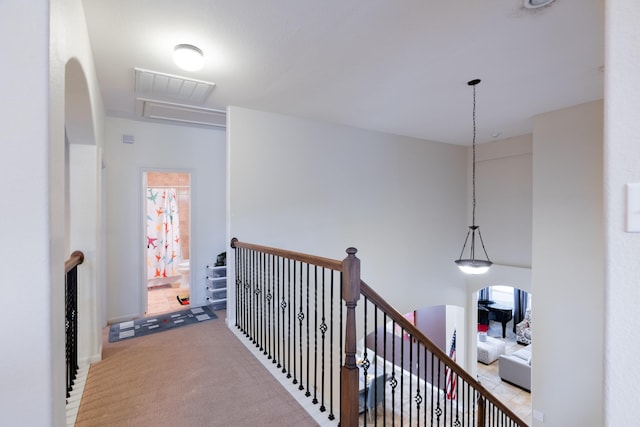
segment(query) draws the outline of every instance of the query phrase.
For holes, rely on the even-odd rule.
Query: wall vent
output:
[[[195,104],[203,104],[215,87],[215,83],[192,79],[182,77],[138,68],[134,68],[135,74],[135,90],[136,94],[149,98],[158,98]]]
[[[171,121],[186,124],[191,124],[226,128],[226,111],[192,106],[146,99],[140,98],[136,98],[136,110],[139,116],[147,118]]]

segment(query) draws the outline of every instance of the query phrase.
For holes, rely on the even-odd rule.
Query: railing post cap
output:
[[[236,245],[236,244],[238,241],[239,240],[235,237],[231,239],[230,246],[235,249]]]
[[[354,247],[350,247],[346,249],[346,253],[351,256],[353,256],[357,253],[357,249]]]

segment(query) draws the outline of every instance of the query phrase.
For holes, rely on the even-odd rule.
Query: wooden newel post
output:
[[[346,251],[348,255],[343,261],[342,288],[342,298],[345,302],[346,310],[345,337],[345,361],[341,369],[341,389],[340,424],[344,427],[358,427],[359,407],[359,373],[355,356],[357,347],[356,334],[356,322],[355,311],[360,294],[360,261],[355,255],[358,249],[350,247]]]

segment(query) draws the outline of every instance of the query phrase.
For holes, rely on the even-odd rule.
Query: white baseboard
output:
[[[67,400],[66,409],[66,427],[73,427],[75,424],[84,389],[90,366],[80,364],[73,387],[72,391],[70,392],[70,396]]]
[[[107,320],[107,325],[111,325],[114,324],[133,320],[141,318],[142,317],[144,317],[138,313],[134,314],[132,314],[118,317],[110,319]]]

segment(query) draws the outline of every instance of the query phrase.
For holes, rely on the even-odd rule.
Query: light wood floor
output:
[[[189,290],[184,288],[180,288],[178,284],[165,285],[148,288],[148,307],[146,315],[147,317],[181,310],[189,308],[189,305],[181,305],[176,298],[179,295],[189,295]]]

